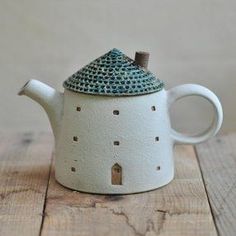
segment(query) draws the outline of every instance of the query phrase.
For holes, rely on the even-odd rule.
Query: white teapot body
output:
[[[55,138],[55,176],[57,181],[68,188],[85,192],[105,194],[125,194],[146,191],[160,187],[170,182],[174,176],[173,146],[177,143],[188,143],[193,144],[202,142],[215,135],[221,127],[223,116],[221,104],[215,94],[203,86],[191,84],[181,85],[166,91],[163,82],[154,76],[147,68],[148,53],[138,52],[133,60],[118,50],[113,49],[85,66],[68,78],[63,84],[65,91],[61,93],[50,87],[36,80],[29,80],[18,94],[29,96],[43,107],[48,115]],[[210,127],[199,135],[191,136],[179,133],[171,128],[169,113],[170,106],[178,99],[193,95],[200,96],[206,99],[213,105],[215,113],[214,119]]]
[[[141,192],[156,188],[164,185],[173,179],[174,174],[173,153],[173,140],[171,136],[171,132],[166,95],[166,90],[160,92],[141,96],[123,97],[98,96],[83,94],[79,94],[66,90],[65,92],[64,109],[59,138],[56,149],[56,155],[55,170],[56,178],[61,184],[70,188],[86,192],[115,194]]]
[[[51,121],[55,137],[55,176],[57,181],[64,186],[79,191],[104,194],[125,194],[152,190],[167,184],[174,178],[174,171],[173,148],[176,143],[188,143],[195,144],[206,140],[217,133],[222,123],[223,115],[221,104],[215,94],[203,86],[191,84],[181,85],[167,91],[164,89],[158,92],[139,96],[120,97],[106,96],[99,96],[73,92],[65,89],[64,93],[60,93],[36,80],[30,80],[22,89],[20,93],[30,96],[44,107]],[[169,113],[169,109],[173,102],[183,97],[193,95],[202,96],[213,104],[215,112],[214,120],[209,128],[201,134],[196,136],[189,136],[178,133],[171,128]]]

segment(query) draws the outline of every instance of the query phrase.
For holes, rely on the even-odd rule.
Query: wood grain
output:
[[[0,135],[0,235],[9,236],[19,235],[30,236],[39,234],[42,220],[42,216],[44,205],[45,195],[48,181],[51,156],[52,140],[48,134],[38,134],[27,133],[18,135],[14,134],[5,136]]]
[[[127,195],[109,195],[96,195],[81,193],[67,189],[58,184],[55,180],[53,171],[51,173],[46,204],[44,221],[42,231],[42,235],[56,235],[71,236],[75,235],[92,236],[103,236],[107,235],[116,236],[128,236],[169,235],[174,236],[195,235],[216,235],[216,232],[198,164],[193,148],[190,146],[178,146],[176,152],[176,172],[175,179],[168,185],[157,190],[139,194]]]
[[[229,134],[221,137],[217,137],[207,142],[197,146],[196,148],[201,168],[210,202],[218,231],[220,235],[235,236],[236,234],[236,134]]]

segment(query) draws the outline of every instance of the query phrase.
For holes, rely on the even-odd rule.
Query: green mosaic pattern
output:
[[[79,92],[83,93],[100,95],[119,96],[125,96],[146,94],[156,92],[161,90],[164,86],[163,82],[155,77],[151,72],[135,64],[134,60],[131,59],[118,50],[117,49],[113,49],[107,53],[84,67],[68,78],[63,84],[64,88],[68,89],[75,92]]]

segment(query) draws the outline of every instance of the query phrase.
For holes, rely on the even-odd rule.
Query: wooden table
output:
[[[213,235],[236,235],[236,134],[230,134],[214,138],[207,142],[195,147],[184,145],[177,146],[175,152],[175,162],[176,168],[175,179],[168,185],[157,190],[139,194],[120,196],[96,195],[81,193],[64,188],[55,181],[52,157],[53,140],[51,134],[45,133],[22,133],[18,134],[0,135],[0,235],[8,236],[15,235],[33,236],[38,235],[59,235],[66,236],[79,235],[104,236],[108,235],[115,236],[119,235],[123,236],[130,235],[142,236],[161,235],[202,235],[206,236]]]

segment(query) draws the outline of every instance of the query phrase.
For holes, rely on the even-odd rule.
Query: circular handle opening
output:
[[[213,106],[214,110],[214,117],[212,122],[210,126],[207,128],[201,133],[198,132],[196,135],[188,135],[185,133],[178,132],[172,128],[171,132],[173,140],[175,143],[179,143],[194,144],[202,142],[208,139],[216,134],[219,130],[222,124],[223,120],[223,112],[221,104],[219,100],[215,94],[213,92],[206,88],[202,86],[194,84],[184,84],[171,89],[167,92],[168,103],[169,109],[173,104],[176,101],[185,97],[194,96],[198,96],[208,100],[209,103]],[[184,113],[185,115],[188,111],[186,108]]]
[[[207,129],[210,125],[214,117],[214,107],[205,99],[201,97],[194,95],[188,97],[182,98],[176,101],[170,108],[170,113],[171,127],[178,132],[186,134],[191,136],[193,135],[197,135]]]

